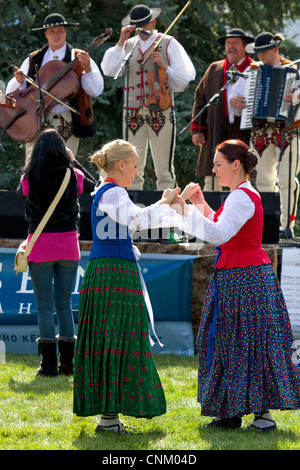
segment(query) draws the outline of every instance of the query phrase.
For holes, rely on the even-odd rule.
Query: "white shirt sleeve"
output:
[[[194,66],[182,45],[173,37],[168,46],[168,55],[170,64],[166,71],[168,75],[168,84],[171,89],[175,92],[182,92],[186,88],[190,81],[195,80],[196,72]]]
[[[115,75],[118,71],[126,54],[124,48],[117,45],[108,49],[107,49],[104,55],[101,63],[101,67],[103,72],[105,76],[114,77]]]
[[[104,88],[104,82],[103,77],[98,67],[94,61],[94,60],[90,58],[91,71],[87,73],[83,72],[81,79],[81,85],[85,92],[92,97],[96,97],[100,95],[102,92]]]
[[[231,239],[254,214],[255,210],[254,204],[250,197],[242,190],[234,190],[226,199],[223,210],[219,217],[218,221],[214,222],[208,218],[207,218],[194,206],[190,206],[189,214],[183,219],[183,231],[206,242],[219,245],[225,243]]]
[[[111,188],[104,192],[99,199],[98,210],[102,213],[107,213],[112,220],[122,225],[128,226],[129,230],[133,232],[136,230],[142,230],[150,228],[167,227],[173,227],[179,225],[181,218],[169,205],[156,203],[146,207],[141,207],[133,203],[129,197],[127,191],[121,187]]]
[[[238,96],[245,96],[245,87],[247,78],[239,77],[235,83],[230,84],[227,90],[227,95],[229,122],[232,123],[234,122],[234,116],[241,116],[242,112],[242,109],[234,107],[230,104],[231,97],[232,98]],[[245,69],[244,73],[248,72],[251,68],[250,66]]]
[[[17,90],[17,89],[22,90],[26,88],[26,80],[21,84],[20,85],[14,76],[8,83],[6,89],[6,94],[12,93]],[[21,71],[26,75],[28,74],[29,66],[29,57],[25,59],[20,68]]]

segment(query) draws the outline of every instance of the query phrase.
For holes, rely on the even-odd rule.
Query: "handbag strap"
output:
[[[70,179],[71,172],[70,168],[66,168],[66,173],[59,189],[48,209],[35,231],[29,243],[28,243],[24,253],[25,256],[29,256],[34,244],[40,235],[52,214],[56,207],[64,192],[65,191]]]

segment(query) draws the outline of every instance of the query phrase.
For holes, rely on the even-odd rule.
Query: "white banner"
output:
[[[283,292],[288,311],[295,340],[300,340],[300,248],[289,247],[287,248],[283,248],[282,253],[281,283],[281,287]]]

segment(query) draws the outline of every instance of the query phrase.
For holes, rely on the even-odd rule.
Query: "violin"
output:
[[[166,90],[168,89],[167,82],[168,77],[167,73],[163,70],[155,63],[154,66],[154,71],[150,72],[148,78],[149,85],[151,88],[151,93],[148,99],[148,106],[150,110],[156,112],[168,109],[172,103],[172,99],[170,93]]]
[[[79,112],[65,103],[77,94],[80,86],[79,78],[73,69],[79,58],[75,57],[72,61],[66,64],[65,61],[53,60],[45,64],[39,71],[39,84],[25,75],[25,80],[30,84],[24,91],[17,90],[6,97],[6,103],[0,106],[0,128],[4,128],[8,135],[14,139],[25,142],[34,140],[45,120],[46,116],[49,112],[58,102],[65,105],[74,112]],[[94,39],[85,51],[88,52],[94,47],[100,45],[111,36],[113,30],[109,28],[104,33]],[[43,92],[43,107],[44,115],[41,120],[41,113],[40,92]]]
[[[167,73],[163,70],[158,68],[158,64],[154,64],[154,72],[150,72],[148,79],[152,92],[149,98],[148,102],[148,106],[151,111],[155,111],[166,110],[171,106],[172,102],[171,96],[167,90]],[[154,44],[148,54],[141,63],[140,67],[144,66],[150,58],[151,52],[158,50],[159,45],[169,31],[178,20],[191,3],[191,0],[189,0],[174,20],[169,26],[163,35]]]

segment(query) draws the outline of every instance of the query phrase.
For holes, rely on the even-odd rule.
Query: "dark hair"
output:
[[[29,160],[23,171],[27,175],[30,188],[31,202],[34,198],[36,205],[39,200],[39,205],[46,210],[49,206],[57,192],[65,175],[67,167],[71,168],[71,177],[68,185],[59,203],[58,208],[68,204],[77,198],[77,179],[72,167],[72,160],[66,148],[64,140],[56,130],[52,129],[48,129],[41,132],[35,140]]]
[[[246,174],[251,175],[256,166],[258,162],[258,158],[255,150],[249,148],[247,144],[240,140],[230,139],[232,140],[227,140],[217,145],[216,150],[217,151],[221,152],[229,163],[233,163],[235,160],[239,160],[243,166]]]
[[[58,170],[67,168],[71,163],[71,159],[65,145],[64,141],[58,132],[53,129],[47,129],[40,133],[34,143],[29,161],[23,171],[28,176],[31,181],[40,181],[47,176],[49,171],[52,169]]]

